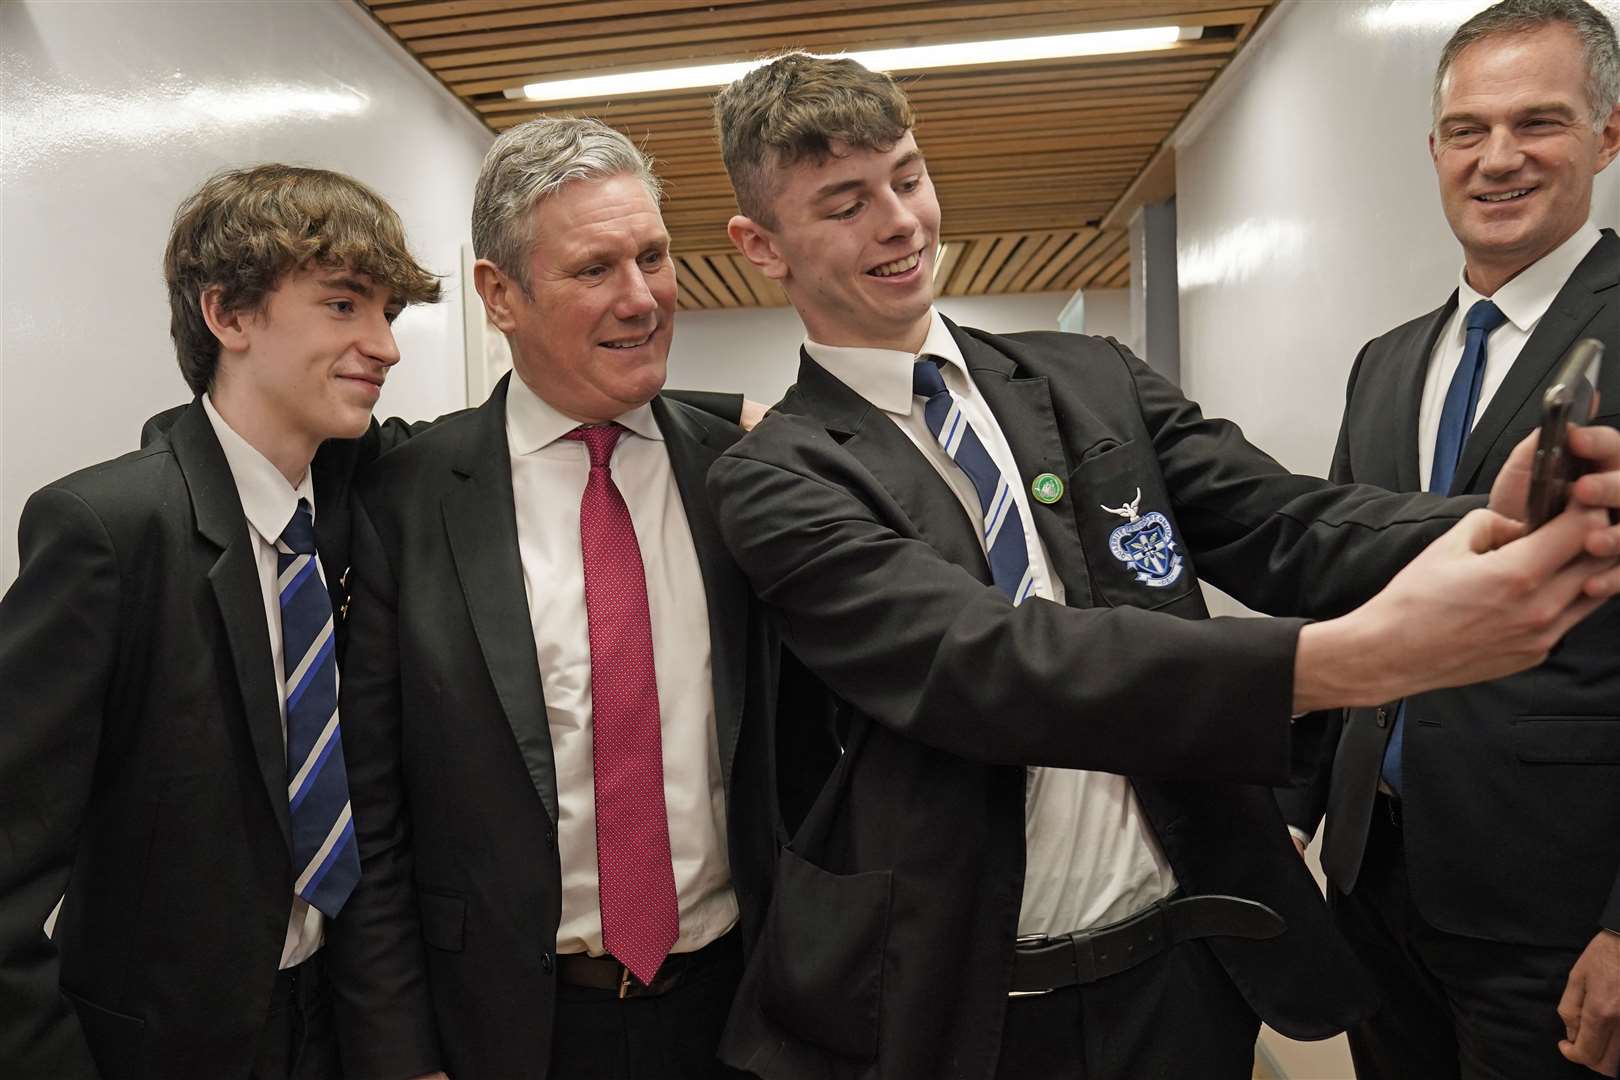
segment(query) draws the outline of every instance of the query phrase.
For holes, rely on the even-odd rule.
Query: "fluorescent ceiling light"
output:
[[[1145,51],[1167,48],[1182,40],[1201,37],[1202,27],[1156,27],[914,47],[835,54],[855,60],[874,71],[913,71],[944,67],[1014,62]],[[545,101],[586,100],[666,91],[723,86],[770,60],[760,60],[538,82],[505,91],[508,97]]]

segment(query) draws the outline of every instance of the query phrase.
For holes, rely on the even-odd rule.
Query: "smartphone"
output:
[[[1538,528],[1563,511],[1567,503],[1569,484],[1589,469],[1584,461],[1571,455],[1568,448],[1568,436],[1571,425],[1585,425],[1595,416],[1598,405],[1597,386],[1604,348],[1599,340],[1587,338],[1576,342],[1562,362],[1555,378],[1543,395],[1538,445],[1533,464],[1528,504],[1528,524],[1531,529]]]

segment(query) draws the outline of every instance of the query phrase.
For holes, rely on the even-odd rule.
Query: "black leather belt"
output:
[[[559,982],[575,986],[616,992],[620,999],[659,996],[673,989],[687,977],[710,966],[731,949],[737,948],[737,933],[735,929],[694,952],[667,955],[650,985],[644,985],[612,955],[594,957],[583,954],[558,955],[556,969]]]
[[[1124,972],[1180,942],[1198,938],[1223,936],[1263,940],[1281,935],[1286,923],[1275,911],[1261,903],[1228,896],[1196,896],[1160,902],[1120,922],[1055,938],[1043,935],[1019,939],[1015,954],[1010,995],[1040,994],[1072,985],[1088,984]]]

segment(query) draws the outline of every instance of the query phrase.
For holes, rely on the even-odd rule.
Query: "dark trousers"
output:
[[[1251,1076],[1259,1021],[1207,946],[1197,940],[1179,944],[1130,970],[1090,984],[1060,989],[1042,996],[1009,997],[996,1080],[1243,1080]]]
[[[553,1041],[549,1075],[560,1080],[730,1080],[747,1076],[719,1063],[715,1054],[743,969],[741,934],[734,931],[712,947],[714,955],[701,969],[690,970],[675,987],[658,996],[619,998],[615,991],[558,983]]]
[[[252,1080],[337,1080],[341,1075],[330,994],[324,972],[324,955],[321,951],[294,968],[279,973],[267,1020],[261,1036],[251,1076]]]
[[[1411,902],[1401,830],[1382,796],[1374,812],[1364,863],[1353,893],[1346,897],[1330,887],[1329,905],[1339,929],[1379,987],[1383,1001],[1378,1013],[1348,1033],[1358,1080],[1591,1080],[1596,1074],[1563,1058],[1556,1046],[1565,1031],[1555,1009],[1578,951],[1508,944],[1453,935],[1428,924]]]

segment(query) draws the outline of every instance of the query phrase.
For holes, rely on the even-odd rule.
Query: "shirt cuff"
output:
[[[1289,833],[1304,846],[1308,847],[1313,839],[1312,834],[1300,829],[1294,827],[1290,825],[1288,828]]]

